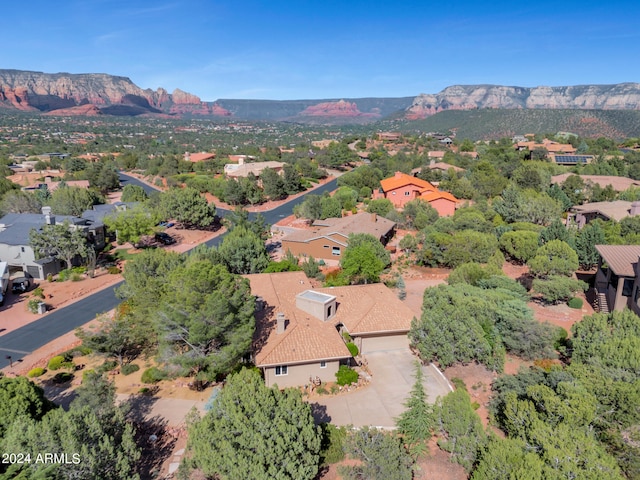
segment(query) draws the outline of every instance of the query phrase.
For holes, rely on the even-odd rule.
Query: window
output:
[[[21,248],[21,252],[24,253],[25,251],[25,247],[22,246]]]
[[[332,314],[332,305],[329,305],[327,309],[327,318],[330,318]]]
[[[393,190],[392,195],[396,195],[396,191],[394,191]]]
[[[634,279],[625,279],[623,284],[623,288],[622,295],[628,297],[630,297],[632,293],[633,289],[633,287]]]
[[[275,369],[275,375],[278,376],[283,376],[288,374],[288,366],[284,365],[285,366],[276,366]]]
[[[327,249],[331,246],[327,245],[323,245],[323,248],[327,248]]]
[[[410,192],[409,191],[405,191],[404,194],[406,196],[410,196]]]
[[[327,364],[326,366],[326,361],[321,361],[320,364],[320,368],[326,368]]]
[[[340,254],[340,247],[332,247],[332,255],[337,256],[341,255]]]

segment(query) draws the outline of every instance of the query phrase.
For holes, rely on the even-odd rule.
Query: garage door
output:
[[[362,353],[364,354],[376,351],[382,351],[404,349],[408,349],[409,345],[407,334],[401,334],[399,335],[392,335],[373,337],[362,337]]]

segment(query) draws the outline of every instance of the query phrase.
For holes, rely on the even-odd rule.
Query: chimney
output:
[[[51,207],[49,206],[43,206],[42,209],[42,214],[44,215],[46,224],[51,225],[55,224],[55,217],[51,215]]]
[[[52,182],[52,176],[48,175],[44,177],[45,183],[47,184],[51,184]]]
[[[399,171],[396,171],[394,176],[396,177],[394,178],[401,178],[403,175],[403,173]]]
[[[436,161],[435,159],[431,159],[429,163],[430,167],[431,166],[435,165]]]
[[[238,163],[239,165],[243,165],[244,163],[245,157],[243,156],[239,156],[238,159]]]
[[[377,221],[377,215],[376,213],[372,213],[371,216],[371,221],[374,223],[378,222]]]
[[[276,316],[277,326],[276,334],[281,334],[285,332],[288,322],[283,312],[278,312]]]
[[[635,201],[631,203],[630,214],[630,216],[635,216],[640,214],[640,201]]]

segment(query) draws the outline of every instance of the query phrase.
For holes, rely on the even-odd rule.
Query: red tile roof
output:
[[[411,185],[416,187],[416,190],[422,191],[427,190],[436,190],[436,187],[427,181],[397,171],[394,176],[380,181],[383,192],[388,192],[400,188]]]

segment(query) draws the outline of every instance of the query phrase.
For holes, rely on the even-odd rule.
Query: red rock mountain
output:
[[[492,85],[450,86],[436,94],[421,94],[416,97],[313,100],[287,100],[283,101],[218,99],[214,102],[203,101],[197,96],[177,89],[171,94],[161,87],[156,90],[142,89],[133,83],[129,78],[104,74],[89,74],[49,73],[0,69],[0,109],[49,113],[55,115],[154,115],[180,117],[230,117],[249,120],[287,120],[311,123],[366,123],[391,116],[395,118],[420,119],[445,110],[467,110],[487,108],[506,109],[567,109],[640,110],[640,83],[626,83],[611,85],[589,85],[562,87],[540,87],[530,88]]]

